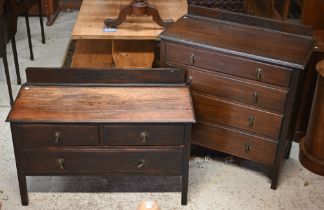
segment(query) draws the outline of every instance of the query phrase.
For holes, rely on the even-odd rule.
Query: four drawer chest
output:
[[[194,6],[189,6],[189,13],[180,19],[161,34],[161,67],[179,67],[187,70],[187,82],[191,88],[194,107],[197,119],[197,123],[193,126],[192,139],[193,144],[213,149],[258,162],[268,167],[271,172],[270,176],[272,180],[271,188],[276,190],[279,171],[285,157],[289,156],[290,147],[295,124],[303,74],[313,47],[312,30],[307,27],[280,22],[234,13]]]
[[[22,205],[28,205],[28,198],[26,180],[26,176],[59,175],[107,175],[111,174],[144,175],[169,175],[182,177],[182,194],[181,203],[185,205],[187,201],[191,124],[195,122],[189,89],[185,84],[185,70],[175,69],[100,70],[86,69],[40,69],[34,68],[26,70],[27,82],[21,89],[7,119],[11,126]]]

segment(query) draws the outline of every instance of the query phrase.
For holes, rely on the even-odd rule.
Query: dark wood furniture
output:
[[[117,18],[118,19],[106,19],[104,22],[105,26],[110,28],[119,26],[122,23],[126,20],[126,16],[133,15],[138,16],[142,16],[146,15],[148,16],[152,16],[153,20],[159,25],[163,27],[166,27],[173,23],[173,20],[169,19],[170,20],[162,20],[158,10],[154,7],[149,5],[149,4],[148,0],[133,0],[130,4],[125,7],[121,9]]]
[[[324,60],[317,64],[318,78],[314,98],[310,118],[306,136],[300,140],[300,149],[299,158],[302,165],[311,171],[320,175],[324,176],[324,115]]]
[[[91,174],[95,175],[112,174],[157,175],[182,176],[182,195],[181,202],[184,206],[187,202],[188,180],[188,170],[190,147],[191,124],[195,122],[189,90],[185,83],[185,70],[173,69],[102,70],[86,69],[32,69],[26,69],[27,79],[27,84],[23,85],[7,119],[11,126],[22,204],[28,206],[28,198],[26,182],[26,176],[41,175],[80,175]]]
[[[299,95],[303,72],[313,48],[312,30],[306,27],[234,13],[200,7],[189,6],[189,14],[180,19],[161,34],[161,63],[163,67],[180,67],[187,70],[187,80],[191,87],[194,106],[198,122],[193,128],[192,143],[258,162],[268,167],[271,172],[270,176],[272,180],[271,188],[276,190],[280,168],[284,161],[284,157],[288,158],[295,126]]]

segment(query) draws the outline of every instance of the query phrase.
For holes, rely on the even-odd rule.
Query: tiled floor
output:
[[[156,200],[163,210],[176,209],[209,210],[220,209],[306,209],[315,210],[324,208],[324,177],[313,174],[300,165],[298,158],[298,145],[294,144],[292,150],[291,157],[282,168],[278,189],[275,191],[270,189],[270,181],[257,167],[239,166],[220,159],[200,158],[192,158],[190,162],[189,185],[189,197],[187,206],[180,206],[180,191],[179,177],[138,177],[134,178],[128,177],[66,177],[62,178],[56,177],[28,177],[28,183],[30,202],[29,207],[21,207],[14,156],[9,125],[5,120],[10,108],[2,65],[0,65],[0,201],[3,209],[9,210],[24,209],[42,210],[49,209],[91,209],[124,210],[135,209],[139,202],[143,200]],[[65,51],[77,13],[61,13],[53,27],[46,27],[47,45],[41,45],[38,19],[32,18],[31,23],[35,57],[35,61],[30,61],[27,44],[25,27],[23,19],[19,20],[19,31],[17,37],[18,50],[22,77],[25,82],[24,69],[28,66],[50,66],[57,67],[61,66]],[[10,43],[8,47],[13,89],[16,94],[19,88],[15,83],[15,74]]]

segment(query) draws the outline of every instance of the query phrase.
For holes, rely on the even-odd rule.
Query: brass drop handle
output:
[[[245,146],[245,153],[249,153],[252,147],[253,146],[249,143],[246,143]]]
[[[190,61],[190,65],[194,65],[195,61],[195,57],[193,53],[191,53],[189,57]]]
[[[256,79],[256,80],[260,81],[262,77],[262,69],[261,68],[257,68]]]
[[[187,79],[187,85],[189,85],[190,86],[193,80],[193,77],[192,76],[188,76]]]
[[[249,116],[248,123],[249,128],[252,128],[255,122],[256,118],[253,116]]]
[[[145,160],[141,160],[137,163],[137,167],[140,169],[143,168],[146,163]]]
[[[252,95],[252,102],[253,104],[257,104],[258,100],[258,92],[253,92]]]
[[[55,137],[54,142],[56,144],[58,144],[61,138],[61,133],[59,132],[55,132],[54,137]]]
[[[140,135],[141,139],[142,137],[142,141],[145,145],[148,141],[149,134],[146,132],[141,132]]]
[[[64,170],[64,159],[60,158],[61,159],[57,159],[57,165],[60,170]]]

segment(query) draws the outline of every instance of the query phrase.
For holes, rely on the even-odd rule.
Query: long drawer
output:
[[[119,149],[113,150],[81,150],[77,151],[73,150],[24,150],[20,151],[23,172],[27,174],[58,173],[94,173],[98,172],[103,173],[151,173],[161,174],[166,173],[181,173],[183,154],[181,149],[177,150],[159,149],[129,149],[125,150]]]
[[[192,143],[196,144],[227,153],[232,154],[239,157],[256,161],[265,164],[270,165],[274,163],[276,153],[277,143],[268,139],[236,131],[223,127],[209,124],[201,122],[197,122],[193,127],[192,134]]]
[[[187,69],[187,76],[191,83],[191,90],[203,93],[212,95],[223,98],[240,102],[251,105],[276,111],[283,113],[285,108],[286,100],[288,92],[286,90],[278,89],[273,88],[252,83],[241,80],[228,77],[215,73],[213,74],[197,70]]]
[[[104,136],[106,145],[184,145],[184,125],[108,125],[104,127]]]
[[[14,132],[15,143],[20,146],[25,147],[53,146],[88,146],[99,145],[99,130],[97,125],[71,125],[43,124],[21,124],[17,125],[11,125],[15,127]]]
[[[195,48],[171,43],[166,43],[166,63],[175,63],[191,66],[199,67],[228,74],[233,75],[277,85],[287,87],[289,86],[291,74],[291,70],[280,67],[257,62],[231,56],[202,49]]]
[[[217,122],[226,125],[246,130],[277,139],[280,133],[283,116],[278,114],[271,113],[241,105],[199,94],[195,93],[192,93],[193,101],[194,106],[196,115],[198,120],[205,120]]]

